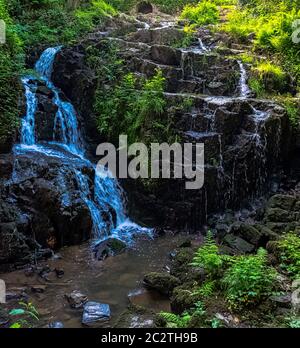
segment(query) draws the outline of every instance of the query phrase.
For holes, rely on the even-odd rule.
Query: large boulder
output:
[[[118,239],[114,238],[109,238],[101,242],[94,247],[94,250],[95,256],[97,260],[103,260],[110,256],[115,256],[125,251],[126,247],[127,247],[125,243]]]

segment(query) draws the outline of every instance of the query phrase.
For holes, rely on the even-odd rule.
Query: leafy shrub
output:
[[[264,49],[269,51],[273,54],[275,53],[280,60],[281,64],[288,70],[298,79],[300,78],[300,70],[299,65],[300,61],[299,54],[299,45],[295,44],[292,39],[292,35],[295,30],[292,25],[294,21],[300,18],[299,2],[289,1],[281,1],[271,0],[265,1],[261,0],[249,1],[251,2],[240,1],[241,7],[240,6],[230,12],[227,18],[228,21],[222,25],[223,30],[229,33],[237,39],[242,42],[254,37],[254,47],[257,49]]]
[[[195,295],[199,296],[202,298],[208,298],[212,296],[215,290],[216,284],[216,282],[214,281],[208,280],[204,282],[199,289],[198,289],[192,294]]]
[[[209,24],[214,24],[218,22],[219,18],[219,11],[217,7],[214,3],[205,0],[205,1],[200,2],[197,6],[187,5],[185,6],[181,14],[180,18],[188,20],[191,24],[194,24],[198,26]]]
[[[251,77],[249,80],[249,86],[252,91],[254,91],[257,97],[263,97],[266,93],[265,87],[262,81],[261,80],[257,78]]]
[[[267,252],[262,248],[258,250],[257,255],[238,256],[232,266],[226,271],[223,279],[223,283],[225,287],[225,295],[231,307],[235,308],[240,307],[244,307],[256,304],[271,294],[273,289],[276,272],[274,269],[267,266]]]
[[[291,277],[296,279],[300,277],[300,238],[294,233],[286,233],[280,240],[278,244],[279,250],[280,250],[281,268],[287,272]]]
[[[130,73],[126,75],[121,79],[120,83],[108,90],[98,90],[95,102],[95,110],[98,115],[98,128],[100,132],[105,134],[116,142],[120,134],[128,134],[128,142],[132,143],[142,139],[144,142],[158,141],[163,139],[167,140],[169,129],[167,118],[163,119],[162,116],[166,106],[166,102],[163,94],[165,80],[160,70],[158,70],[155,75],[151,78],[142,82],[140,87],[134,74]]]
[[[300,318],[291,318],[288,320],[288,324],[287,324],[289,328],[300,329]]]
[[[284,105],[289,118],[290,124],[293,126],[291,127],[297,128],[299,127],[300,115],[300,107],[299,102],[293,100],[288,98],[286,98],[285,102],[284,100]]]
[[[286,74],[281,67],[269,61],[264,62],[260,63],[252,70],[257,77],[259,82],[263,85],[265,90],[271,92],[283,92],[287,86],[287,78]]]
[[[188,328],[191,317],[191,315],[187,312],[185,312],[181,315],[177,315],[172,313],[166,312],[162,312],[158,314],[160,315],[159,316],[166,321],[166,327],[169,328]]]
[[[200,321],[198,320],[203,321],[204,318],[206,314],[206,311],[202,302],[200,301],[199,301],[194,304],[194,306],[191,310],[183,312],[183,314],[181,315],[177,315],[172,313],[166,312],[161,312],[160,311],[159,316],[166,321],[166,327],[169,328],[186,328],[191,327],[192,323],[195,322]]]
[[[198,250],[195,254],[193,261],[190,265],[197,267],[203,267],[205,271],[209,274],[213,275],[217,273],[223,264],[222,257],[219,253],[219,250],[217,245],[211,234],[212,233],[208,233],[204,243]]]
[[[10,317],[13,318],[17,317],[17,320],[12,324],[11,324],[10,328],[28,328],[32,327],[32,320],[36,322],[40,321],[39,320],[39,314],[37,310],[33,304],[29,303],[19,302],[20,308],[16,308],[11,310],[9,313]]]

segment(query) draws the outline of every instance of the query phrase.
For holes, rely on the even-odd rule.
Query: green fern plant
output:
[[[196,252],[192,261],[191,265],[195,267],[202,267],[210,275],[215,275],[223,265],[222,257],[219,253],[219,249],[210,231],[205,239],[204,243]]]

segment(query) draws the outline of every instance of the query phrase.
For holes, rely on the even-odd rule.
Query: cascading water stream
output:
[[[36,64],[35,69],[41,79],[54,94],[53,102],[57,106],[58,110],[55,117],[53,133],[53,141],[42,145],[38,143],[35,134],[35,120],[37,105],[37,100],[36,93],[37,85],[36,78],[32,76],[23,77],[22,82],[25,88],[25,93],[27,105],[27,109],[26,116],[22,119],[21,136],[21,144],[15,146],[14,150],[16,154],[30,151],[34,151],[42,153],[47,156],[55,157],[61,160],[62,167],[67,165],[71,169],[76,179],[77,185],[81,198],[85,203],[89,210],[93,223],[93,235],[96,242],[104,240],[111,236],[118,238],[129,244],[133,241],[132,237],[138,233],[145,233],[151,236],[152,230],[140,227],[129,220],[126,216],[121,193],[121,189],[118,184],[117,180],[107,176],[97,170],[95,165],[85,158],[84,153],[84,149],[78,124],[76,112],[72,104],[66,101],[62,101],[60,97],[60,90],[55,87],[51,81],[54,59],[61,47],[54,47],[45,50]],[[89,168],[95,172],[93,191],[90,186],[90,177],[81,169],[85,167]],[[102,218],[105,213],[106,219]]]
[[[240,79],[239,83],[240,95],[241,98],[247,98],[251,95],[251,91],[248,85],[247,84],[247,73],[245,68],[242,62],[238,60],[238,64],[240,69]]]

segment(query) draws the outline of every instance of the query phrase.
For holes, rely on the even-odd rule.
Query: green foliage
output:
[[[290,123],[292,126],[293,127],[297,129],[299,127],[300,115],[300,108],[299,101],[295,101],[289,98],[286,98],[284,102],[284,105],[289,118]]]
[[[186,311],[181,315],[177,315],[172,313],[166,312],[161,312],[160,311],[159,316],[166,321],[166,327],[169,328],[186,328],[191,327],[192,320],[193,321],[202,320],[206,314],[206,311],[202,302],[200,301],[199,301],[195,303],[194,308],[188,311]]]
[[[211,321],[211,328],[215,329],[222,328],[222,326],[223,326],[221,321],[219,321],[221,320],[217,318],[213,318]]]
[[[100,132],[105,134],[116,142],[120,134],[128,134],[128,142],[131,143],[141,140],[147,143],[152,141],[166,140],[170,133],[168,119],[163,117],[163,114],[166,106],[166,102],[163,94],[165,80],[160,69],[152,78],[139,82],[133,73],[129,73],[124,76],[118,84],[113,86],[107,90],[99,89],[97,93],[94,107],[98,117],[98,128]]]
[[[180,16],[181,19],[185,19],[189,21],[190,23],[198,26],[217,23],[219,19],[219,11],[217,6],[213,3],[205,0],[205,1],[200,2],[197,6],[187,5],[185,6]]]
[[[255,93],[258,98],[263,97],[266,93],[265,87],[263,83],[260,79],[252,77],[251,76],[248,83],[251,90],[255,92]]]
[[[35,307],[32,303],[29,303],[19,302],[19,305],[22,307],[13,309],[8,314],[12,317],[18,317],[18,318],[14,323],[10,325],[10,328],[27,328],[32,326],[32,320],[37,322],[38,320],[39,322],[39,314]]]
[[[294,233],[287,233],[282,237],[278,243],[278,245],[280,252],[281,268],[287,272],[292,278],[297,279],[300,277],[300,238]]]
[[[177,48],[186,48],[192,45],[192,44],[195,39],[195,35],[196,31],[194,29],[193,25],[185,25],[183,30],[184,36],[183,38],[179,40],[174,42],[172,45],[172,47]]]
[[[18,102],[21,89],[19,81],[19,73],[22,69],[24,57],[22,47],[22,43],[16,32],[16,28],[8,12],[6,0],[0,0],[0,19],[5,20],[7,32],[6,35],[6,43],[0,46],[0,101],[1,99],[0,108],[0,146],[6,144],[15,132],[18,122]]]
[[[300,329],[300,318],[292,318],[288,320],[288,324],[287,324],[289,328]]]
[[[160,312],[159,315],[162,318],[166,321],[166,327],[169,328],[188,328],[191,317],[191,316],[189,313],[185,312],[181,315],[177,315],[172,313],[166,312]]]
[[[265,61],[257,64],[252,70],[253,75],[256,77],[259,83],[256,87],[254,84],[255,89],[259,89],[259,85],[263,86],[263,90],[270,92],[284,92],[287,85],[287,78],[286,74],[281,67],[269,61]]]
[[[245,307],[259,303],[263,299],[272,294],[276,272],[274,269],[267,266],[267,252],[262,248],[258,250],[257,255],[248,255],[238,256],[230,268],[226,272],[222,281],[225,287],[225,293],[227,300],[232,308]]]
[[[229,20],[221,27],[227,32],[240,41],[248,41],[249,37],[254,37],[254,47],[257,49],[264,49],[268,51],[272,54],[276,54],[280,60],[285,69],[291,71],[294,76],[299,79],[300,75],[300,70],[299,65],[300,61],[299,50],[299,44],[295,44],[292,39],[292,35],[295,30],[293,26],[294,21],[300,18],[299,3],[292,1],[260,0],[250,1],[251,2],[240,1],[241,6],[231,11],[227,19]]]
[[[217,245],[211,234],[212,233],[208,233],[204,243],[198,250],[195,254],[192,262],[191,265],[197,267],[202,267],[208,273],[213,275],[217,273],[222,266],[223,262],[222,260],[222,256],[219,254],[219,250]]]
[[[130,10],[134,7],[137,2],[137,0],[125,0],[127,1],[121,0],[106,0],[106,3],[110,4],[112,7],[122,12],[126,12]]]
[[[207,280],[201,286],[201,287],[194,292],[193,295],[199,296],[204,299],[206,298],[210,298],[213,294],[215,290],[216,286],[216,282],[215,281]]]
[[[72,40],[77,39],[85,33],[91,31],[104,21],[107,16],[112,16],[117,13],[115,9],[104,0],[92,0],[87,3],[82,2],[80,6],[74,11],[67,8],[65,0],[56,0],[30,1],[13,0],[9,7],[11,15],[15,17],[16,31],[26,46],[35,46],[39,44],[47,44],[70,43]]]

